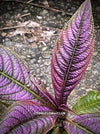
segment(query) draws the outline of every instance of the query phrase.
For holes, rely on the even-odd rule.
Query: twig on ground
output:
[[[19,18],[27,16],[28,16],[32,13],[26,13],[28,14],[24,14],[20,16],[19,17]]]
[[[18,28],[22,28],[28,25],[27,23],[26,25],[22,25],[12,26],[0,28],[0,31],[5,30],[15,29]],[[61,28],[58,28],[50,27],[42,25],[42,28],[48,28],[46,27],[51,28],[58,30]]]
[[[42,8],[53,11],[53,12],[57,12],[62,13],[65,11],[61,10],[60,10],[53,8],[41,5],[33,3],[30,3],[30,0],[29,2],[25,2],[18,0],[13,1],[15,0],[12,1],[14,2],[18,2],[24,4],[26,4],[34,6],[41,8]],[[67,12],[66,13],[67,15],[72,16],[72,14]]]
[[[29,3],[35,0],[30,0],[27,2],[25,3]]]
[[[25,27],[23,26],[9,26],[11,27],[6,27],[0,28],[0,31],[5,30],[13,29],[18,28]]]

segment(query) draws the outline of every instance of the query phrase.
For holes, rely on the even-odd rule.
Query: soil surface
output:
[[[54,93],[52,86],[50,70],[50,66],[52,53],[52,49],[58,36],[60,31],[73,14],[78,8],[83,1],[84,0],[65,0],[67,1],[57,0],[53,1],[49,0],[50,1],[44,0],[33,0],[33,2],[28,3],[27,0],[25,4],[24,2],[23,4],[24,0],[21,2],[14,2],[10,1],[11,2],[5,1],[0,2],[0,44],[1,44],[8,47],[13,50],[20,55],[20,56],[25,62],[28,67],[29,71],[29,74],[41,80],[46,86],[48,91],[49,90],[53,95]],[[95,44],[94,51],[91,61],[86,71],[84,76],[81,81],[72,92],[70,96],[69,95],[68,103],[70,107],[76,102],[77,98],[85,94],[86,94],[87,91],[92,90],[96,90],[100,91],[100,9],[99,4],[100,6],[100,0],[96,1],[92,1],[93,13],[94,17],[95,29],[96,40]],[[45,7],[43,8],[38,6],[41,5]],[[37,5],[32,5],[32,4],[36,4]],[[52,10],[55,9],[57,10]]]

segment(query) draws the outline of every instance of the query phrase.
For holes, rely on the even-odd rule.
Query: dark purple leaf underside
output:
[[[91,57],[93,51],[94,41],[94,33],[93,18],[91,9],[91,5],[90,0],[86,0],[80,7],[77,11],[69,21],[65,27],[61,32],[58,38],[55,46],[53,52],[51,64],[51,73],[52,81],[55,92],[56,99],[59,105],[63,103],[66,103],[67,98],[70,93],[79,82],[81,79],[87,67]]]
[[[0,46],[0,99],[2,100],[11,101],[26,100],[30,100],[34,99],[34,97],[38,99],[44,103],[49,106],[51,105],[51,103],[55,105],[53,97],[50,98],[50,94],[47,95],[38,89],[36,85],[30,80],[28,72],[25,66],[18,56],[18,55],[13,52],[10,50],[2,46]],[[37,83],[42,89],[42,87],[41,83],[37,81]],[[48,103],[46,104],[46,102],[49,102],[49,105]],[[47,90],[46,92],[48,92]]]
[[[1,122],[0,123],[0,134],[7,134],[5,133],[10,134],[44,134],[48,131],[53,127],[55,121],[55,117],[53,116],[49,116],[51,115],[44,114],[44,112],[50,112],[50,109],[46,108],[47,107],[42,106],[38,103],[31,101],[21,101],[19,102],[18,102],[13,105],[9,108],[7,112],[3,117]],[[40,113],[41,111],[41,115]]]
[[[81,116],[74,117],[74,123],[73,124],[67,123],[66,122],[66,127],[65,128],[69,134],[100,134],[100,114],[85,114],[83,115],[79,115]]]
[[[31,78],[31,81],[33,83],[33,88],[35,84],[35,87],[37,90],[36,90],[38,92],[39,96],[41,96],[47,102],[48,101],[50,103],[50,105],[52,105],[55,107],[58,105],[56,104],[55,98],[48,92],[48,90],[46,90],[45,86],[43,85],[43,83],[41,83],[41,81],[37,80],[36,81],[33,78]],[[39,90],[38,90],[39,89]]]

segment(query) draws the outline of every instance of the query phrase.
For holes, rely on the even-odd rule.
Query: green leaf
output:
[[[67,130],[66,132],[63,128],[55,127],[51,130],[53,131],[51,131],[46,134],[66,134]]]
[[[100,114],[100,92],[92,91],[90,91],[86,94],[88,95],[82,96],[84,97],[79,98],[75,105],[73,106],[72,111],[73,109],[76,113],[80,114],[89,113],[98,113],[99,112]]]

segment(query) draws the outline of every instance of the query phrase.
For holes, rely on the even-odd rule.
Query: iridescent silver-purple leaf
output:
[[[38,99],[44,103],[45,104],[47,103],[47,105],[51,107],[51,101],[53,106],[53,104],[55,105],[53,97],[51,100],[50,95],[48,96],[37,88],[34,83],[30,80],[28,72],[25,66],[18,56],[18,55],[13,52],[7,48],[2,46],[0,46],[0,99],[8,101],[25,100],[30,100],[34,99],[34,97]],[[48,104],[47,102],[49,102],[49,104]],[[37,83],[38,85],[38,82]]]
[[[17,56],[7,49],[6,49],[2,46],[0,46],[0,99],[5,100],[23,100],[23,99],[25,100],[34,98],[27,90],[23,90],[25,89],[25,84],[28,88],[30,86],[30,82],[28,72],[25,66],[24,65]]]
[[[53,50],[53,52],[51,64],[51,73],[52,81],[55,92],[56,99],[59,105],[63,103],[66,103],[67,98],[70,93],[79,82],[81,79],[87,67],[90,60],[91,56],[93,52],[94,40],[94,31],[93,18],[92,13],[90,0],[86,0],[80,7],[72,17],[64,28],[61,32],[58,38],[55,46]]]
[[[0,134],[7,134],[5,133],[10,134],[44,134],[52,128],[55,122],[56,116],[55,118],[52,114],[52,116],[48,114],[47,113],[48,112],[52,111],[51,110],[47,108],[44,106],[43,106],[39,103],[37,103],[33,101],[22,101],[18,102],[13,105],[9,108],[7,112],[3,117],[1,122],[0,123]],[[46,112],[46,115],[45,113]]]
[[[75,116],[73,118],[73,123],[69,122],[71,123],[66,123],[65,127],[66,131],[70,133],[71,134],[100,134],[100,114],[83,114],[85,115]]]

